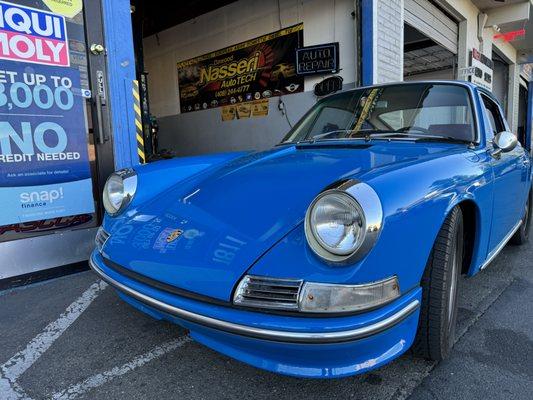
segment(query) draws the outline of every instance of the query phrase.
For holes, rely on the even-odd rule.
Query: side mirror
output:
[[[492,153],[493,156],[497,156],[503,152],[504,153],[512,151],[518,144],[518,140],[516,136],[511,132],[507,131],[504,131],[497,133],[493,140],[493,144],[494,150]]]

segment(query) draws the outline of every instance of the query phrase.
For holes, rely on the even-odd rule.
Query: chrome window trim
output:
[[[91,256],[89,263],[92,269],[105,281],[113,287],[140,302],[175,317],[210,328],[238,335],[259,339],[280,342],[313,344],[338,343],[360,339],[371,336],[391,328],[404,320],[419,308],[420,303],[417,299],[413,300],[400,310],[386,318],[370,325],[354,329],[330,332],[299,332],[264,329],[230,322],[195,313],[163,302],[146,295],[119,282],[109,276],[99,268]]]
[[[308,243],[313,252],[326,261],[335,264],[343,264],[356,262],[365,256],[372,249],[376,242],[381,231],[383,219],[383,212],[381,202],[375,190],[369,185],[358,180],[352,179],[341,184],[336,188],[327,190],[319,194],[313,201],[308,208],[306,213],[304,225],[305,234]],[[326,250],[319,242],[316,238],[310,225],[310,212],[316,201],[325,195],[333,192],[341,192],[349,195],[358,203],[364,213],[365,233],[361,244],[351,253],[347,255],[340,255],[334,254]]]

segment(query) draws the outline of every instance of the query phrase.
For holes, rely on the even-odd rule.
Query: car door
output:
[[[491,236],[489,243],[489,251],[495,249],[510,233],[522,217],[524,209],[530,159],[519,143],[512,151],[489,157],[493,172],[493,202]],[[488,121],[486,135],[489,151],[494,151],[490,143],[496,134],[509,128],[503,116],[499,105],[487,95],[482,94],[485,116]]]

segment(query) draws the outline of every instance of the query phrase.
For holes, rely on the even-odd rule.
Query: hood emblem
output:
[[[176,229],[169,233],[169,234],[166,238],[166,242],[169,243],[175,240],[180,237],[183,233],[183,230],[179,229]]]

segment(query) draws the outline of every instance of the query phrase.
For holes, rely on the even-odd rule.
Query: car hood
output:
[[[265,152],[251,153],[201,172],[176,184],[170,188],[115,218],[106,217],[104,225],[111,235],[104,249],[104,255],[122,266],[145,276],[200,294],[223,300],[230,300],[232,291],[239,278],[267,251],[303,221],[308,206],[315,196],[326,187],[339,180],[359,176],[369,170],[433,157],[450,149],[449,145],[422,145],[414,143],[378,143],[357,145],[319,145],[283,146]],[[139,191],[150,191],[149,183],[143,182],[141,172]]]

